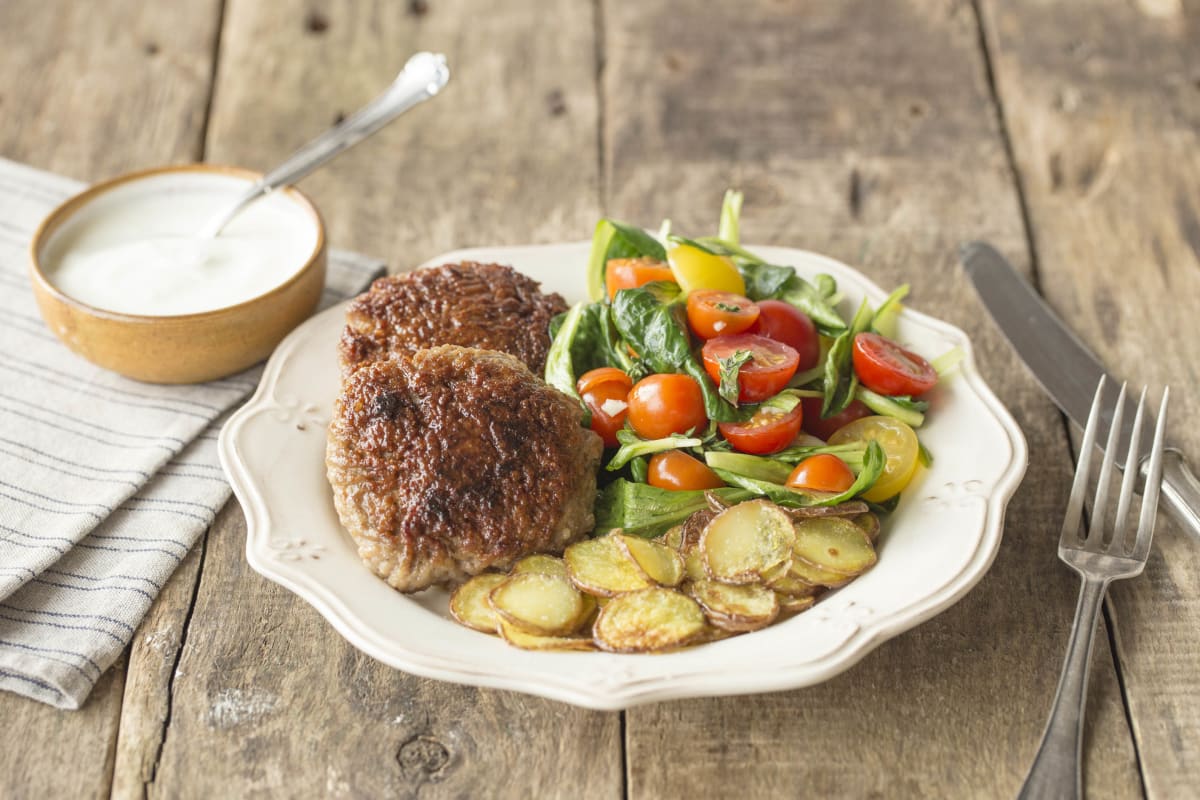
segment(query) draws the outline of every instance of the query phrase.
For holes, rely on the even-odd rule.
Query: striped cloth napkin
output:
[[[199,386],[161,386],[135,382],[94,366],[69,352],[43,324],[29,286],[27,252],[34,229],[50,210],[82,187],[79,183],[0,159],[0,688],[67,709],[79,709],[100,675],[119,657],[163,585],[230,496],[217,456],[216,439],[224,417],[256,387],[261,367]],[[360,291],[384,269],[379,261],[336,251],[330,257],[324,306]]]

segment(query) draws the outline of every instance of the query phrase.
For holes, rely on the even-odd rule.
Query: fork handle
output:
[[[1109,581],[1084,576],[1063,668],[1050,716],[1035,759],[1018,796],[1020,800],[1059,800],[1082,797],[1081,758],[1084,712],[1095,629]]]

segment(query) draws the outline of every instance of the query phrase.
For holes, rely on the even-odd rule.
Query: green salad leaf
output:
[[[753,353],[748,350],[736,350],[732,355],[722,358],[718,358],[719,378],[719,395],[734,406],[738,405],[739,390],[739,373],[741,367],[753,360]]]
[[[606,218],[599,221],[594,232],[588,268],[588,288],[589,298],[594,301],[600,301],[606,297],[605,280],[605,266],[610,259],[648,257],[664,261],[666,256],[664,247],[655,237],[638,227]]]
[[[886,455],[878,442],[872,441],[867,444],[861,467],[854,482],[846,491],[835,494],[817,494],[790,488],[777,481],[766,480],[741,474],[727,469],[713,467],[714,472],[726,483],[766,497],[779,505],[791,507],[839,505],[869,489],[881,475],[886,464]]]
[[[675,434],[660,439],[648,440],[639,437],[632,431],[623,428],[616,433],[620,446],[605,468],[610,471],[617,471],[635,458],[651,455],[670,450],[697,447],[702,445],[702,439]]]
[[[603,535],[615,529],[622,529],[627,533],[648,538],[659,536],[671,527],[684,521],[693,513],[709,506],[703,490],[667,490],[619,478],[606,486],[599,494],[594,509],[597,535]],[[727,487],[711,491],[725,503],[734,504],[753,497],[755,492]]]

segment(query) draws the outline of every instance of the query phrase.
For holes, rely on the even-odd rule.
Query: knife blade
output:
[[[1089,350],[999,252],[985,242],[971,242],[963,247],[960,256],[964,269],[990,315],[1048,396],[1081,428],[1085,425],[1097,384],[1107,372],[1097,357]],[[1193,535],[1200,538],[1200,483],[1180,451],[1171,447],[1165,460],[1161,495],[1172,514]],[[1131,416],[1126,413],[1120,434],[1118,462],[1122,469],[1133,424]],[[1114,390],[1106,397],[1101,432],[1109,430],[1115,405]],[[1153,420],[1148,418],[1143,423],[1142,442],[1151,441]],[[1120,385],[1109,376],[1110,387]]]

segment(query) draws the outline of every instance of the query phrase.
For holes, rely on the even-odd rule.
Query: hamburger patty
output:
[[[345,377],[329,431],[326,465],[339,517],[358,545],[359,555],[374,572],[400,591],[416,591],[435,584],[457,582],[491,567],[505,568],[527,553],[560,551],[592,530],[595,475],[603,446],[599,437],[583,426],[580,405],[545,384],[515,357],[495,351],[449,346],[440,346],[364,364]]]
[[[550,342],[548,328],[551,318],[566,310],[566,304],[558,294],[543,294],[535,281],[507,266],[467,262],[420,269],[409,273],[377,279],[368,291],[354,300],[347,313],[347,324],[338,349],[344,374],[358,364],[387,357],[392,352],[409,352],[444,343],[507,352],[524,362],[535,374],[542,375]]]

